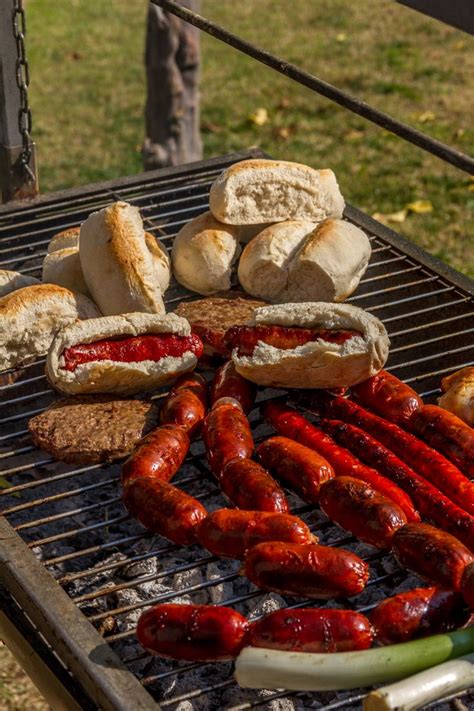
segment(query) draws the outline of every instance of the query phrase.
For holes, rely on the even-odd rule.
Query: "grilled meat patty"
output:
[[[122,458],[130,454],[137,442],[154,427],[158,425],[158,408],[152,403],[103,395],[85,395],[65,398],[53,404],[42,413],[32,418],[28,425],[33,442],[40,448],[59,460],[79,464],[88,464],[106,462]]]

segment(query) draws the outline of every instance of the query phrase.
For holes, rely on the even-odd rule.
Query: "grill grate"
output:
[[[44,378],[44,358],[17,371],[4,374],[0,405],[2,477],[12,486],[0,490],[0,507],[8,522],[81,611],[99,631],[129,669],[164,709],[201,709],[224,708],[235,711],[265,706],[271,708],[359,709],[363,694],[353,692],[316,694],[239,690],[233,682],[231,665],[182,664],[150,658],[134,640],[134,626],[142,609],[155,602],[176,599],[232,605],[254,617],[285,602],[280,596],[264,594],[239,576],[236,561],[219,561],[196,546],[185,550],[143,530],[124,510],[119,494],[119,465],[76,467],[57,462],[32,446],[27,429],[28,418],[41,411],[56,398]],[[352,302],[376,314],[387,326],[392,344],[388,369],[416,388],[430,402],[437,398],[440,376],[469,364],[474,332],[473,288],[468,280],[429,257],[408,242],[350,206],[345,216],[369,233],[373,249],[370,265]],[[225,166],[257,152],[229,156],[185,167],[50,196],[28,207],[0,209],[0,268],[14,269],[39,277],[48,240],[59,231],[81,223],[90,212],[120,198],[140,207],[147,228],[169,247],[180,226],[207,209],[209,185]],[[292,495],[293,510],[305,520],[326,545],[342,545],[359,553],[372,566],[369,586],[357,599],[338,601],[338,606],[365,611],[399,587],[413,582],[391,557],[364,546],[332,525],[324,516]],[[202,442],[194,442],[186,463],[175,482],[213,509],[224,504],[204,462]],[[181,300],[195,298],[174,282],[165,296],[170,310]],[[257,442],[269,432],[255,409],[250,418]],[[259,394],[260,401],[282,394],[267,389]],[[284,603],[298,606],[315,602],[289,600]]]

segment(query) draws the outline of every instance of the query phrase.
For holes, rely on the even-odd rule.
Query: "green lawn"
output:
[[[203,39],[202,124],[206,157],[258,144],[273,156],[335,169],[347,201],[373,214],[393,215],[415,200],[429,200],[433,211],[421,214],[408,212],[403,222],[389,222],[393,227],[459,269],[474,275],[473,209],[474,186],[469,177],[275,73],[206,35]],[[474,74],[474,38],[386,0],[364,0],[355,4],[342,0],[272,0],[203,0],[203,10],[209,17],[266,48],[466,152],[472,151],[474,133],[469,114],[474,104],[474,88],[469,80]],[[35,138],[38,145],[41,188],[44,192],[141,171],[140,148],[143,132],[144,77],[142,63],[146,4],[120,0],[70,0],[66,4],[48,0],[32,0],[28,5],[28,48],[32,70],[31,98]],[[269,121],[260,127],[248,119],[257,108],[267,109]]]

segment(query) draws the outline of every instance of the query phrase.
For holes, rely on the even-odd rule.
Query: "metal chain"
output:
[[[30,143],[30,136],[32,125],[31,111],[28,104],[29,67],[25,49],[26,19],[22,0],[14,0],[14,7],[12,17],[13,31],[16,43],[17,56],[16,63],[16,80],[20,95],[20,106],[18,116],[18,125],[22,138],[22,151],[20,157],[20,161],[29,180],[35,181],[35,177],[29,165],[32,153]]]

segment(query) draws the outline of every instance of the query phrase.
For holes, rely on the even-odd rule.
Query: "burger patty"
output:
[[[28,425],[34,444],[60,461],[82,464],[108,462],[128,456],[139,440],[158,424],[158,409],[153,403],[101,395],[84,395],[64,398],[30,420]]]
[[[255,309],[267,304],[263,301],[247,298],[244,292],[230,291],[224,295],[180,303],[175,312],[179,316],[186,318],[191,324],[192,331],[200,337],[204,344],[204,353],[210,356],[218,355],[229,358],[230,352],[224,344],[224,333],[232,326],[246,324],[251,318]]]

